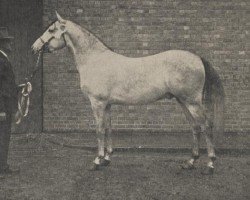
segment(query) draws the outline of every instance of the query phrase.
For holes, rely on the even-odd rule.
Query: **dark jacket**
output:
[[[17,86],[15,82],[15,77],[13,72],[12,67],[8,59],[0,52],[0,112],[2,112],[13,113],[17,111],[18,99],[18,93]]]

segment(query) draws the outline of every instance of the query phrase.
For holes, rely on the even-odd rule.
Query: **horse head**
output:
[[[36,53],[40,51],[44,48],[45,48],[50,52],[52,52],[56,50],[61,49],[66,46],[66,42],[64,36],[64,35],[67,31],[66,27],[67,21],[68,20],[63,19],[56,11],[57,20],[51,24],[41,36],[36,40],[32,46],[32,50]]]

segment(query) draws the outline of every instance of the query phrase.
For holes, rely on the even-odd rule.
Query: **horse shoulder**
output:
[[[113,85],[114,77],[111,73],[109,73],[103,68],[98,68],[95,66],[89,66],[89,70],[88,68],[85,72],[81,72],[84,74],[81,79],[80,82],[81,90],[86,94],[89,96],[91,96],[94,98],[103,100],[108,98],[110,94],[111,89]]]

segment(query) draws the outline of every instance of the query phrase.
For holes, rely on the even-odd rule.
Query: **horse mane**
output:
[[[46,30],[58,20],[55,20],[53,21],[46,26],[45,29]]]
[[[81,31],[85,34],[87,34],[90,39],[91,39],[93,43],[99,43],[103,48],[108,49],[112,51],[115,51],[109,47],[97,36],[91,31],[89,30],[85,27],[75,23],[69,20],[67,21],[71,23],[75,26]]]

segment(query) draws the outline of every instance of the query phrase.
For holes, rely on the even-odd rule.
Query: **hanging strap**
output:
[[[30,94],[32,90],[32,86],[31,82],[33,79],[33,78],[39,69],[40,69],[39,66],[43,51],[40,51],[38,56],[35,68],[31,74],[27,77],[25,79],[25,83],[23,84],[18,85],[18,88],[21,88],[21,94],[19,95],[18,102],[18,110],[15,117],[16,123],[16,124],[20,124],[21,120],[28,115],[30,103]]]

